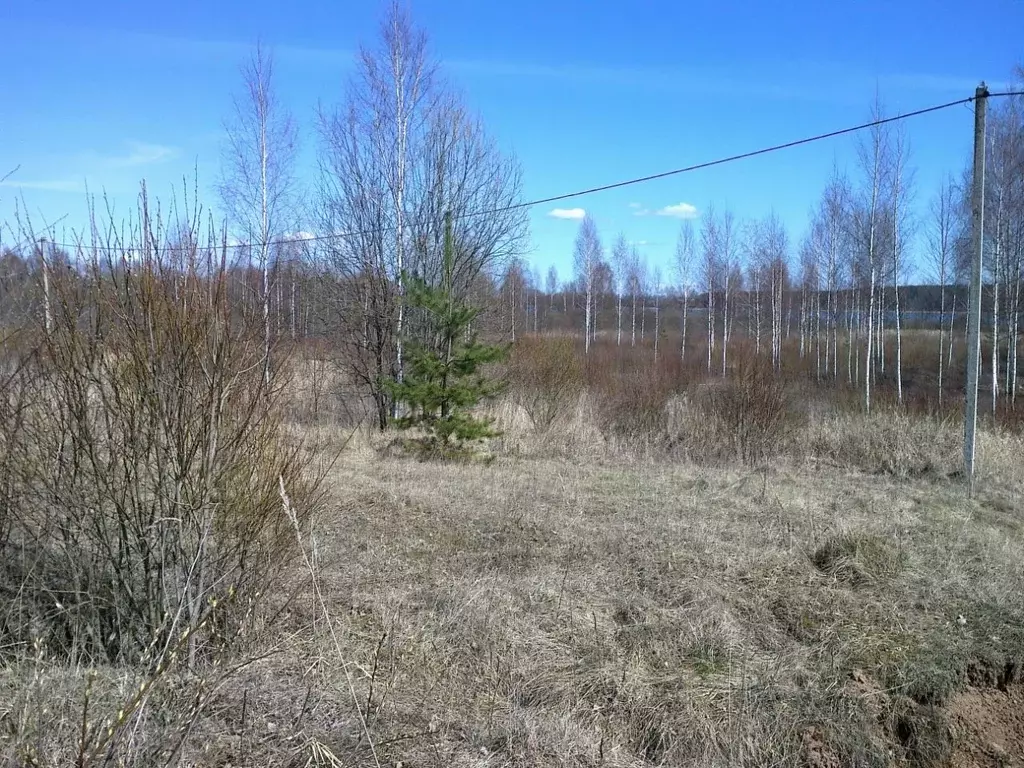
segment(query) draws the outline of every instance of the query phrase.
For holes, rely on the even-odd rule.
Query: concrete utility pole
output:
[[[967,335],[967,379],[964,433],[964,469],[968,485],[968,498],[974,495],[976,434],[980,353],[980,341],[984,208],[986,113],[988,90],[983,81],[976,90],[973,171],[971,248],[972,257]]]

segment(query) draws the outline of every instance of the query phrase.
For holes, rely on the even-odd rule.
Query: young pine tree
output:
[[[507,354],[507,347],[480,343],[472,329],[473,322],[482,311],[454,295],[452,280],[454,252],[450,215],[445,222],[442,281],[440,285],[429,285],[421,277],[406,278],[406,298],[408,307],[419,311],[425,319],[426,331],[423,338],[406,338],[407,366],[402,382],[391,381],[386,384],[395,400],[407,404],[407,414],[395,421],[400,429],[419,428],[427,432],[427,447],[441,451],[459,449],[464,443],[498,435],[489,419],[472,416],[470,410],[482,400],[494,396],[499,390],[498,384],[488,379],[480,370],[482,366],[502,359]]]

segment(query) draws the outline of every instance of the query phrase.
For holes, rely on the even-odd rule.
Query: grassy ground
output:
[[[955,467],[955,427],[895,420],[817,422],[803,428],[790,452],[766,471],[697,462],[601,443],[579,423],[538,440],[506,413],[513,430],[490,465],[434,464],[389,456],[380,438],[359,435],[348,442],[337,427],[311,428],[325,457],[341,452],[326,474],[327,511],[302,537],[307,559],[294,565],[316,576],[253,641],[246,657],[225,659],[201,680],[171,673],[157,686],[132,737],[135,764],[156,764],[158,751],[186,731],[182,757],[196,765],[608,766],[691,765],[701,766],[1011,765],[1020,722],[1007,721],[1001,746],[972,712],[995,713],[1021,693],[1015,684],[1024,654],[1024,528],[1020,441],[986,434],[981,449],[986,468],[978,498],[966,501]],[[73,670],[51,665],[40,648],[36,659],[1,673],[1,734],[12,762],[26,763],[32,745],[40,764],[66,764],[73,758],[88,696],[86,721],[114,717],[140,679],[134,670]],[[187,712],[198,691],[206,691],[205,708],[192,727]]]

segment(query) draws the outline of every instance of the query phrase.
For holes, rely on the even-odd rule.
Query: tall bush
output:
[[[770,361],[746,351],[734,353],[732,368],[727,379],[711,387],[705,396],[703,408],[709,427],[715,427],[721,440],[728,441],[735,455],[746,464],[762,463],[783,450],[785,442],[796,422],[782,381],[776,376]]]
[[[52,281],[53,323],[5,387],[7,408],[0,414],[0,473],[5,495],[0,592],[0,643],[9,650],[42,640],[52,653],[73,659],[134,663],[175,647],[192,662],[209,645],[230,642],[242,630],[291,557],[297,538],[281,508],[279,487],[283,481],[299,510],[309,510],[315,489],[304,473],[302,454],[283,439],[280,417],[284,378],[267,383],[262,375],[263,348],[258,315],[229,308],[227,248],[197,244],[193,228],[171,242],[142,210],[143,234],[132,244],[78,249],[75,266]]]
[[[577,403],[584,386],[582,366],[577,356],[573,339],[566,337],[524,337],[516,342],[509,363],[507,374],[510,394],[513,400],[526,411],[536,429],[540,431],[547,431]]]

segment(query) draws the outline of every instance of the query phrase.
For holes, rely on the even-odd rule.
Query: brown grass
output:
[[[245,666],[217,683],[181,757],[197,765],[593,766],[744,765],[814,766],[939,764],[960,749],[948,736],[947,703],[981,669],[1024,660],[1022,478],[1024,443],[1016,436],[985,431],[981,441],[982,491],[969,502],[957,477],[957,425],[894,411],[863,417],[843,408],[804,403],[806,420],[785,440],[770,470],[754,471],[723,455],[712,456],[695,393],[665,395],[653,412],[665,439],[609,427],[601,392],[584,393],[550,430],[538,430],[520,406],[508,401],[493,408],[505,435],[493,444],[499,458],[489,466],[425,463],[386,456],[388,437],[362,431],[356,437],[327,420],[292,428],[326,455],[343,450],[327,473],[329,500],[325,517],[299,533],[309,566],[296,559],[296,576],[311,571],[323,602],[307,587],[238,655],[220,663]],[[87,674],[49,661],[44,650],[0,672],[5,757],[25,754],[12,748],[32,743],[40,764],[63,765],[75,751]],[[175,671],[137,731],[129,764],[148,766],[199,682]],[[141,679],[137,670],[99,667],[91,691],[93,712],[113,712]]]

